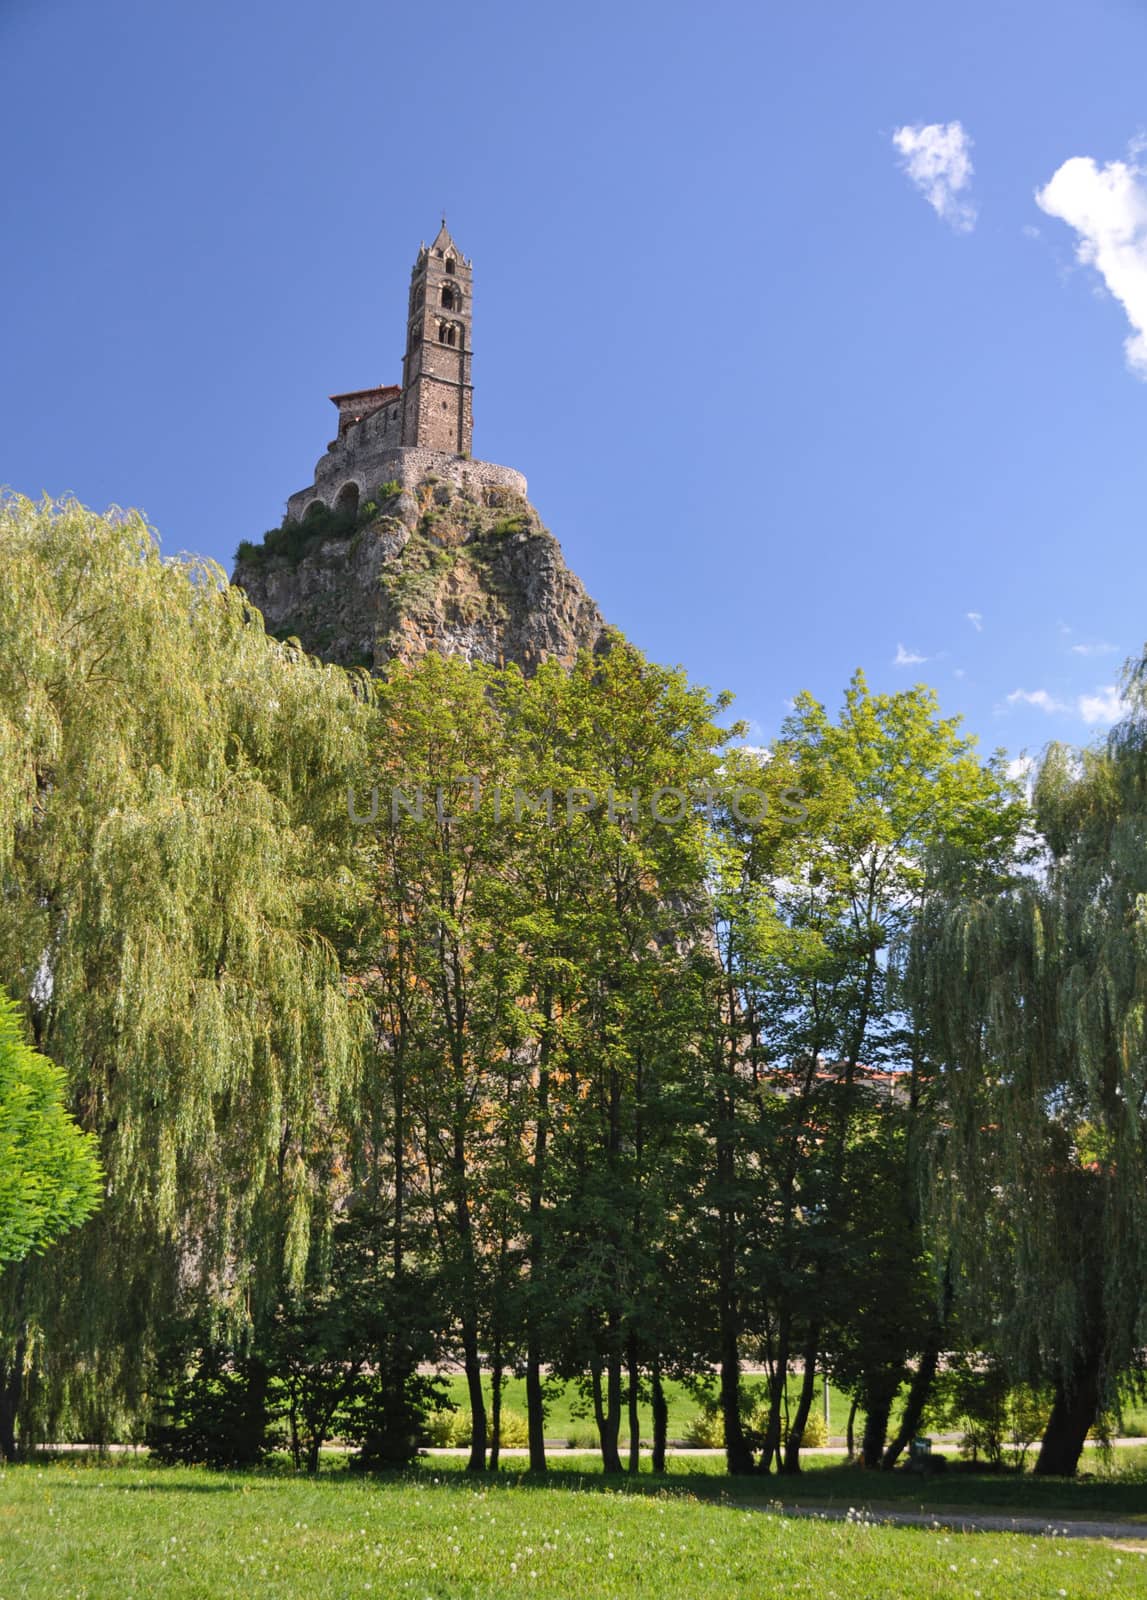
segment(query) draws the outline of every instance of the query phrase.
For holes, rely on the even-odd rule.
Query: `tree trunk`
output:
[[[606,1392],[604,1397],[602,1386],[603,1369],[600,1358],[595,1357],[591,1364],[591,1375],[595,1420],[597,1425],[604,1473],[621,1473],[622,1467],[618,1446],[620,1415],[620,1361],[611,1354],[606,1375]]]
[[[1066,1382],[1062,1377],[1056,1380],[1054,1403],[1034,1470],[1037,1475],[1074,1476],[1087,1434],[1098,1413],[1099,1389],[1098,1362],[1093,1359],[1086,1364],[1081,1364]]]
[[[628,1343],[627,1358],[627,1397],[629,1432],[629,1449],[628,1472],[632,1475],[638,1475],[640,1468],[640,1423],[639,1404],[640,1370],[637,1354],[635,1337],[631,1337]]]
[[[854,1396],[851,1402],[846,1428],[846,1444],[847,1458],[850,1463],[855,1459],[855,1440],[854,1429],[858,1406],[858,1399]]]
[[[15,1343],[12,1359],[6,1362],[0,1360],[0,1460],[14,1462],[18,1455],[15,1428],[23,1387],[24,1366],[27,1344],[25,1336],[21,1335]]]
[[[725,1422],[725,1466],[734,1474],[753,1471],[753,1456],[741,1419],[741,1355],[737,1349],[736,1335],[727,1342],[722,1338],[723,1350],[721,1354],[721,1421]]]
[[[918,1431],[922,1415],[933,1384],[938,1365],[942,1333],[937,1328],[922,1354],[911,1383],[905,1408],[897,1434],[885,1451],[881,1463],[882,1470],[891,1470],[900,1455]]]
[[[288,1415],[289,1433],[289,1442],[294,1470],[298,1473],[302,1464],[302,1450],[298,1426],[298,1406],[297,1385],[292,1381],[290,1388],[290,1398]]]
[[[730,1022],[728,1062],[722,1052],[719,1062],[723,1078],[716,1097],[715,1155],[718,1223],[717,1278],[720,1368],[720,1400],[723,1421],[727,1470],[732,1475],[748,1474],[754,1470],[754,1458],[742,1424],[740,1405],[740,1303],[738,1289],[738,1218],[735,1187],[736,1174],[735,1127],[738,1082],[737,1031],[731,1024],[737,1013],[736,991],[730,982],[726,997]]]
[[[864,1390],[866,1416],[861,1448],[861,1464],[867,1468],[879,1468],[884,1450],[889,1418],[902,1375],[902,1369],[885,1371],[870,1375],[866,1380]]]
[[[651,1403],[653,1428],[652,1469],[654,1473],[664,1473],[666,1464],[668,1409],[662,1379],[660,1356],[656,1356],[653,1362],[651,1380]]]
[[[502,1405],[502,1394],[504,1383],[504,1366],[500,1346],[495,1346],[491,1358],[491,1438],[489,1462],[489,1470],[497,1470],[499,1465],[501,1441],[500,1437]]]
[[[451,1172],[454,1195],[453,1221],[460,1248],[462,1272],[460,1316],[464,1363],[472,1421],[472,1441],[467,1471],[485,1472],[488,1428],[479,1349],[479,1314],[476,1264],[472,1224],[467,1191],[468,1178],[465,1141],[465,1120],[459,1110],[455,1120]]]
[[[482,1472],[486,1470],[487,1428],[487,1417],[476,1331],[472,1327],[463,1329],[464,1361],[472,1423],[472,1435],[470,1455],[467,1470],[471,1472]]]
[[[786,1396],[791,1334],[791,1317],[787,1307],[782,1308],[778,1330],[778,1347],[777,1358],[769,1381],[770,1401],[760,1468],[762,1472],[770,1472],[775,1457],[780,1466],[780,1446],[782,1427],[782,1417]]]
[[[820,1327],[814,1324],[809,1331],[804,1354],[804,1373],[796,1413],[791,1422],[785,1446],[783,1472],[787,1475],[797,1475],[801,1470],[799,1459],[803,1432],[809,1416],[815,1395],[816,1361],[818,1351]]]
[[[539,1048],[538,1098],[533,1160],[530,1177],[530,1214],[528,1256],[530,1280],[526,1303],[527,1328],[526,1393],[530,1472],[545,1472],[547,1468],[545,1449],[545,1408],[541,1369],[542,1340],[540,1331],[544,1245],[542,1211],[547,1153],[549,1082],[548,1060],[552,1046],[550,1028],[552,1001],[548,995],[542,1008],[545,1025]]]
[[[544,1431],[545,1427],[545,1411],[539,1345],[532,1331],[527,1345],[526,1391],[528,1426],[529,1468],[530,1472],[545,1472],[547,1468]]]

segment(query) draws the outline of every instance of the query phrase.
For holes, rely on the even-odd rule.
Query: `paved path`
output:
[[[724,1456],[724,1447],[692,1447],[670,1444],[666,1453],[676,1461],[684,1461],[696,1456],[709,1457]],[[561,1440],[546,1440],[547,1454],[570,1454],[597,1455],[597,1444],[571,1449]],[[844,1441],[820,1447],[802,1447],[801,1456],[838,1456],[844,1454]],[[468,1456],[468,1447],[430,1447],[425,1448],[422,1453],[430,1455],[449,1455]],[[1112,1447],[1134,1447],[1147,1445],[1147,1437],[1116,1437],[1111,1440]],[[528,1448],[502,1446],[501,1456],[528,1456]],[[940,1445],[955,1442],[955,1436],[950,1440],[940,1436],[933,1436],[933,1443]],[[628,1446],[623,1444],[620,1450],[624,1458],[628,1453]],[[642,1446],[642,1457],[649,1455],[648,1447]]]
[[[1032,1516],[1011,1517],[1003,1514],[968,1512],[957,1509],[938,1509],[916,1512],[893,1507],[829,1508],[782,1503],[724,1502],[734,1504],[740,1509],[798,1518],[851,1522],[855,1523],[949,1529],[960,1532],[1005,1532],[1036,1536],[1138,1541],[1137,1549],[1147,1552],[1147,1523],[1069,1519],[1050,1519]]]

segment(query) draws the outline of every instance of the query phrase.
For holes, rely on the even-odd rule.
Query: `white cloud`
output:
[[[1106,643],[1099,642],[1077,644],[1070,646],[1072,653],[1086,657],[1108,655],[1116,653],[1116,647]]]
[[[1081,694],[1073,701],[1060,701],[1043,688],[1032,691],[1017,689],[1006,696],[1007,706],[1032,706],[1048,714],[1076,715],[1089,725],[1114,723],[1126,712],[1126,705],[1116,684],[1098,687],[1092,694]]]
[[[1024,754],[1010,760],[1005,771],[1008,778],[1014,780],[1023,780],[1028,778],[1035,766],[1034,757]]]
[[[929,659],[925,656],[906,649],[902,643],[898,643],[897,652],[892,664],[896,666],[918,665]]]
[[[1080,695],[1079,700],[1079,713],[1087,724],[1105,723],[1109,724],[1118,720],[1126,708],[1116,685],[1108,685],[1098,689],[1093,695]]]
[[[940,217],[959,232],[968,232],[975,226],[976,210],[967,193],[973,173],[970,155],[971,141],[959,120],[945,124],[907,125],[894,130],[893,142],[900,155],[903,169]]]
[[[1057,700],[1046,690],[1041,688],[1034,691],[1017,689],[1008,694],[1006,702],[1010,705],[1022,704],[1034,706],[1048,714],[1067,711],[1071,708],[1065,703]]]
[[[959,667],[954,669],[954,676],[958,679],[963,679],[966,675],[966,669]]]
[[[976,631],[979,632],[983,630],[983,618],[981,613],[974,611],[970,611],[966,613],[966,617]]]
[[[1073,157],[1061,165],[1044,188],[1036,192],[1036,202],[1045,213],[1065,221],[1079,236],[1076,253],[1080,262],[1095,267],[1111,295],[1122,305],[1133,330],[1124,343],[1128,366],[1135,375],[1147,381],[1147,170],[1140,163],[1141,149],[1133,145],[1129,161],[1114,161],[1101,167],[1090,157]]]

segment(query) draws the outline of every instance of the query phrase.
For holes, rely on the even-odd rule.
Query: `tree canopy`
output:
[[[558,1376],[579,1385],[608,1470],[637,1467],[640,1400],[652,1401],[656,1453],[664,1461],[667,1375],[717,1393],[730,1469],[797,1472],[817,1375],[830,1370],[865,1413],[863,1460],[891,1466],[923,1417],[943,1358],[1026,1385],[1051,1411],[1041,1464],[1073,1468],[1072,1444],[1139,1372],[1144,1341],[1147,761],[1142,673],[1133,714],[1102,751],[1047,753],[1032,804],[922,687],[880,695],[856,674],[836,714],[804,693],[766,752],[746,747],[717,695],[609,633],[568,670],[544,662],[533,675],[430,655],[376,679],[326,666],[276,639],[216,566],[166,557],[141,517],[8,496],[0,509],[0,964],[0,1155],[0,1450],[69,1430],[104,1439],[167,1417],[163,1449],[239,1460],[270,1448],[276,1405],[288,1409],[296,1457],[317,1467],[322,1439],[336,1425],[372,1470],[415,1450],[435,1395],[426,1365],[457,1360],[468,1378],[472,1469],[498,1462],[502,1379],[525,1375],[531,1466],[544,1469],[547,1387]],[[742,1380],[748,1361],[768,1372],[760,1407]]]

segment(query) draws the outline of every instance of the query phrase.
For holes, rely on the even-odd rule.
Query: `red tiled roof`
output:
[[[385,403],[389,398],[398,396],[401,392],[400,386],[395,385],[379,386],[356,391],[350,391],[330,396],[331,401],[337,405],[344,401],[369,398],[378,399],[380,403]]]

